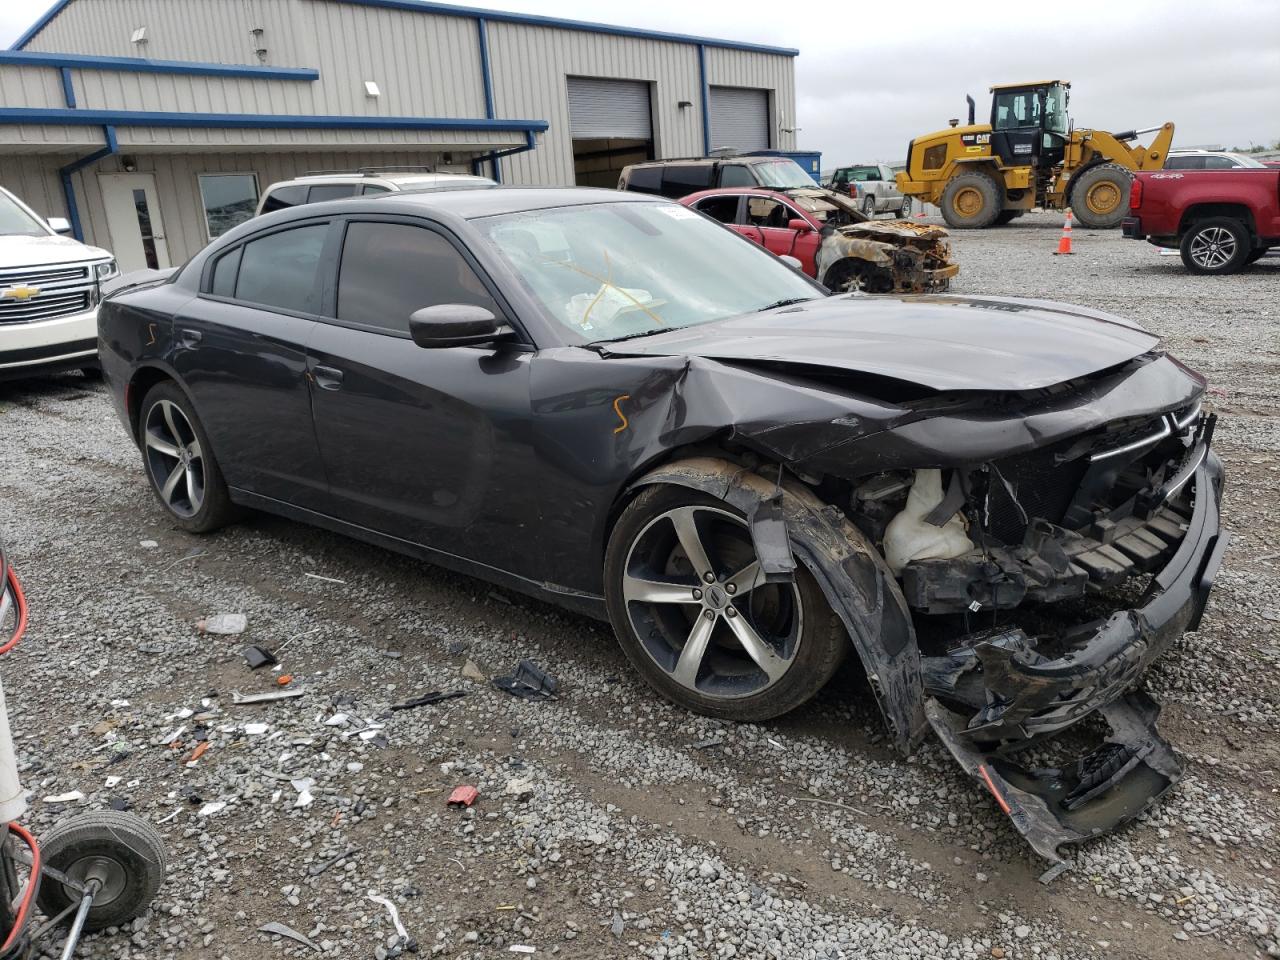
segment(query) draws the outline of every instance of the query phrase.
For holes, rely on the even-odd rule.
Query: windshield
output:
[[[0,236],[46,236],[49,232],[41,222],[25,210],[6,193],[0,191]]]
[[[1227,155],[1237,161],[1239,166],[1249,168],[1265,168],[1266,165],[1254,158],[1237,153],[1231,153]]]
[[[675,204],[626,202],[567,207],[475,220],[473,224],[502,257],[570,343],[600,342],[702,324],[790,301],[816,299],[825,295],[821,289],[755,244],[688,208]]]
[[[760,184],[768,187],[783,188],[815,187],[817,182],[792,159],[780,158],[765,162],[755,163],[751,165]]]

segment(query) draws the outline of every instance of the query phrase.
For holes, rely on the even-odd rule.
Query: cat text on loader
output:
[[[1070,84],[1064,80],[994,86],[990,124],[975,124],[975,103],[969,96],[968,125],[952,119],[950,128],[914,139],[909,146],[906,170],[896,176],[901,192],[938,206],[951,228],[980,228],[1008,222],[1034,207],[1057,210],[1070,207],[1080,225],[1090,228],[1116,228],[1127,211],[1130,183],[1134,171],[1162,169],[1172,142],[1174,124],[1119,133],[1073,128],[1067,112]],[[1131,145],[1140,135],[1159,131],[1149,146]]]

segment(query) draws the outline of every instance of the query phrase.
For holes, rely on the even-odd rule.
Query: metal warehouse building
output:
[[[215,236],[252,213],[259,193],[270,183],[312,171],[426,164],[437,170],[487,173],[509,183],[614,185],[623,164],[653,157],[702,155],[716,148],[794,149],[796,50],[409,0],[60,0],[7,51],[0,52],[0,182],[45,216],[66,216],[81,239],[113,250],[124,269],[180,264]]]

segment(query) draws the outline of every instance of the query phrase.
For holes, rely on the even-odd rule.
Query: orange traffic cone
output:
[[[1055,255],[1070,255],[1073,253],[1072,248],[1072,214],[1069,207],[1065,212],[1065,216],[1062,235],[1059,242],[1058,249],[1055,251]]]

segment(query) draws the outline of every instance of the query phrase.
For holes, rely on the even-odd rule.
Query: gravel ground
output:
[[[722,725],[667,706],[639,684],[604,626],[337,536],[257,514],[211,537],[195,538],[170,527],[145,489],[138,459],[100,386],[69,375],[0,387],[0,522],[33,609],[28,640],[4,661],[4,680],[34,829],[122,799],[163,833],[171,856],[168,878],[152,910],[129,927],[90,938],[80,955],[103,959],[312,957],[312,948],[256,931],[273,920],[307,935],[326,958],[383,958],[403,950],[386,909],[367,895],[388,897],[423,956],[496,957],[521,944],[558,957],[1010,958],[1279,956],[1280,551],[1280,260],[1268,258],[1236,278],[1192,278],[1176,259],[1115,235],[1076,230],[1074,257],[1054,257],[1059,217],[1043,215],[954,239],[962,272],[953,290],[1077,301],[1136,318],[1160,333],[1179,357],[1210,375],[1229,475],[1225,514],[1234,539],[1201,632],[1185,637],[1148,678],[1165,709],[1161,728],[1188,758],[1187,778],[1142,821],[1077,851],[1072,870],[1046,887],[1035,881],[1044,868],[993,806],[932,741],[907,761],[893,753],[856,674],[844,675],[804,710],[764,726]],[[504,672],[521,657],[534,658],[561,679],[560,699],[531,704],[471,678]],[[280,648],[300,699],[237,707],[232,694],[274,690],[275,674],[249,671],[238,653],[244,642]],[[247,615],[242,637],[201,635],[196,621],[226,611]],[[393,714],[388,706],[429,691],[459,689],[466,697]],[[477,785],[481,799],[468,811],[446,807],[447,792],[462,782]],[[42,799],[78,789],[85,801],[60,805]],[[310,869],[352,849],[351,857],[314,874]]]

